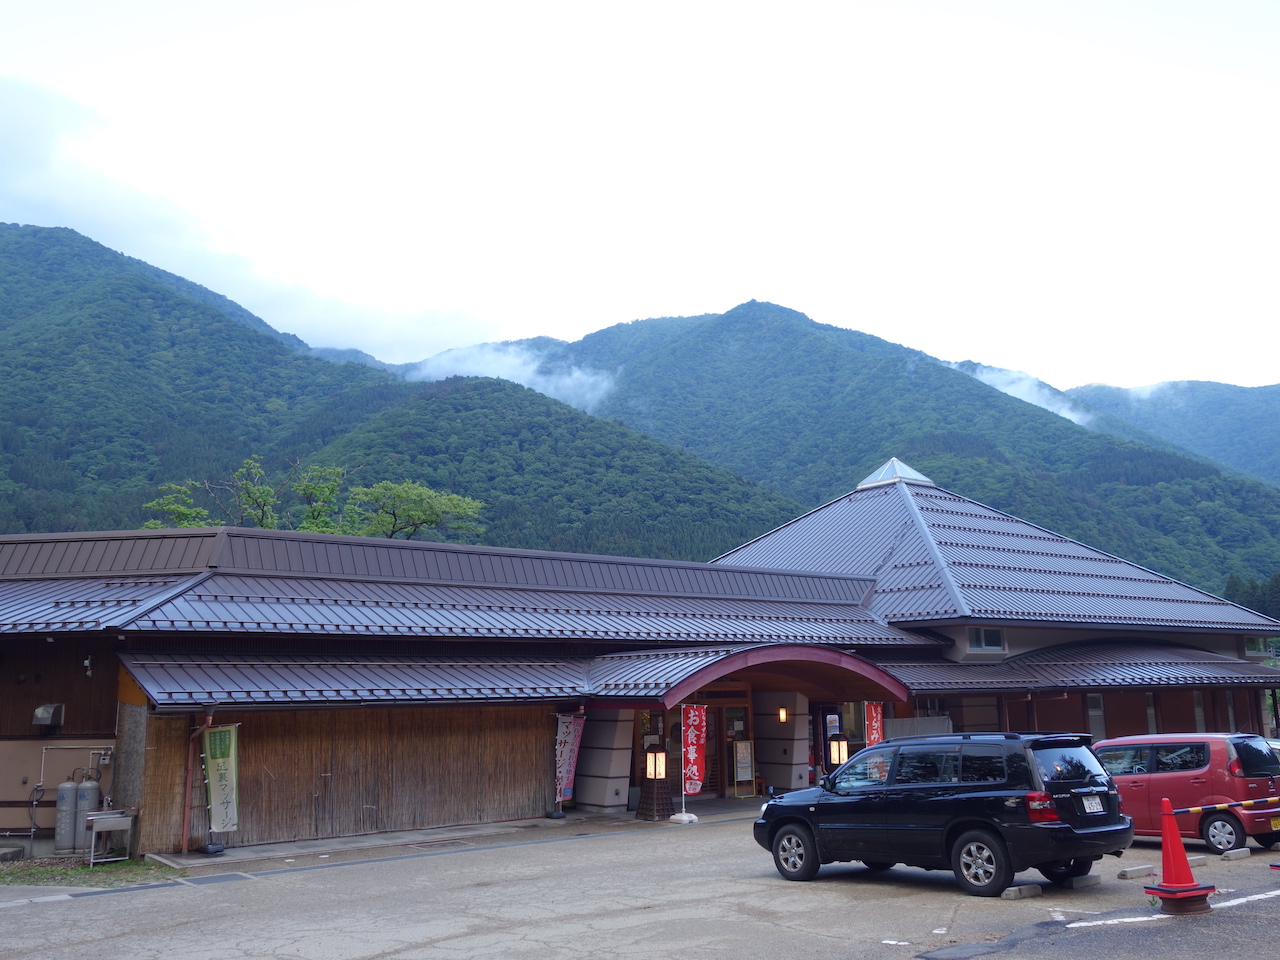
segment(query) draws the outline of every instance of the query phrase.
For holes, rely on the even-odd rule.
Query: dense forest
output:
[[[341,467],[357,485],[409,481],[484,501],[478,541],[499,545],[704,560],[849,490],[893,455],[949,489],[1216,593],[1228,583],[1267,582],[1280,571],[1280,492],[1126,425],[1117,435],[1092,431],[998,391],[924,353],[855,331],[819,324],[788,308],[751,301],[723,314],[644,320],[608,327],[571,344],[542,338],[506,346],[535,353],[545,374],[587,372],[608,382],[591,415],[511,382],[472,377],[417,384],[401,379],[417,365],[386,366],[356,351],[315,351],[211,291],[117,253],[69,230],[0,225],[0,349],[8,375],[0,381],[0,532],[137,528],[163,484],[226,478],[250,456],[258,456],[277,484],[298,464]]]
[[[1074,399],[1184,447],[1280,486],[1280,384],[1252,388],[1202,381],[1174,381],[1136,390],[1093,384],[1066,391]]]
[[[490,544],[704,560],[795,516],[804,506],[621,425],[598,419],[512,383],[495,381],[411,385],[380,370],[318,359],[302,341],[267,334],[261,321],[217,295],[142,265],[69,231],[0,225],[0,348],[8,373],[0,382],[0,533],[129,528],[158,517],[142,505],[156,499],[162,484],[226,479],[250,456],[258,456],[276,483],[298,462],[342,466],[357,484],[411,480],[484,501],[481,540]],[[214,506],[195,490],[199,508]]]
[[[1221,591],[1229,574],[1267,578],[1280,569],[1280,490],[1226,472],[1209,460],[1190,453],[1085,429],[1055,414],[1002,393],[925,354],[863,333],[815,323],[794,310],[752,301],[720,315],[639,321],[616,325],[545,353],[547,367],[576,365],[613,374],[614,388],[595,410],[806,503],[816,504],[844,494],[890,456],[896,456],[948,489],[1206,589]]]

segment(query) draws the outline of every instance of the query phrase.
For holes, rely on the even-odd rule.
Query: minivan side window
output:
[[[1133,747],[1112,746],[1095,749],[1095,754],[1109,775],[1122,775],[1143,774],[1147,772],[1148,753],[1149,747],[1144,745]]]
[[[1158,744],[1155,748],[1155,772],[1160,773],[1188,771],[1199,769],[1208,766],[1208,755],[1207,744],[1201,743],[1167,744]]]
[[[1002,746],[991,744],[980,744],[964,743],[961,749],[961,781],[968,783],[991,782],[1003,782],[1006,778],[1004,752]]]

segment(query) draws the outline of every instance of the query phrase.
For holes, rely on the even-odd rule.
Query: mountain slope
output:
[[[1067,393],[1075,399],[1179,445],[1276,484],[1280,484],[1280,384],[1251,388],[1204,381],[1175,381],[1136,390],[1094,384],[1070,389]]]
[[[680,559],[706,559],[789,520],[803,511],[805,506],[618,424],[591,416],[507,380],[452,378],[428,385],[407,402],[383,411],[329,444],[310,459],[312,463],[344,465],[355,471],[351,481],[362,485],[407,479],[485,500],[483,542],[494,545]]]
[[[299,351],[300,340],[280,335],[227,299],[127,258],[68,230],[10,226],[0,230],[0,348],[6,374],[0,381],[0,532],[129,528],[152,516],[141,505],[157,496],[160,483],[226,479],[249,455],[258,455],[276,484],[292,460],[350,468],[354,485],[411,479],[487,501],[485,543],[694,559],[712,556],[796,515],[803,506],[621,426],[592,417],[509,382],[455,381],[424,388],[367,366],[332,363]]]
[[[612,327],[555,351],[548,363],[583,365],[613,374],[615,385],[596,410],[811,505],[846,493],[889,456],[896,456],[957,492],[1208,589],[1220,589],[1230,572],[1257,577],[1280,568],[1280,493],[1248,480],[1228,477],[1199,458],[1087,430],[1041,408],[1006,395],[922,353],[853,331],[817,324],[796,311],[753,301],[717,316],[632,322]]]

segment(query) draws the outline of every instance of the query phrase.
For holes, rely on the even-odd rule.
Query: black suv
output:
[[[1055,884],[1086,875],[1103,854],[1121,855],[1134,838],[1131,819],[1121,813],[1117,787],[1092,753],[1087,735],[1055,733],[975,733],[897,738],[863,749],[815,787],[776,796],[764,805],[754,828],[755,841],[772,852],[778,872],[788,880],[812,880],[823,862],[860,861],[870,870],[885,870],[898,863],[930,869],[951,869],[967,894],[996,897],[1009,886],[1015,873],[1033,866]]]

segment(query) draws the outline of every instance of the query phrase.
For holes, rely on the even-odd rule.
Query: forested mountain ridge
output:
[[[1071,389],[1067,394],[1091,407],[1182,446],[1280,486],[1280,384],[1252,388],[1205,381],[1171,381],[1136,390],[1093,384]]]
[[[855,331],[818,324],[794,310],[752,301],[721,314],[636,321],[603,329],[571,344],[540,337],[504,348],[529,350],[550,371],[586,372],[600,382],[594,417],[511,383],[473,379],[414,384],[397,379],[409,366],[380,364],[357,351],[326,351],[367,364],[331,363],[220,296],[109,250],[71,231],[0,227],[0,349],[8,374],[0,383],[0,530],[11,532],[137,527],[162,482],[225,477],[253,453],[280,479],[292,460],[345,466],[359,485],[410,479],[488,502],[482,543],[704,560],[849,489],[893,455],[950,489],[1206,589],[1221,591],[1228,577],[1266,581],[1280,569],[1280,491],[1229,475],[1200,457],[1087,430],[1031,404],[1015,399],[926,354]]]
[[[1006,395],[921,352],[854,331],[818,324],[794,310],[752,301],[720,315],[640,321],[617,325],[557,349],[550,363],[583,365],[612,374],[614,385],[595,410],[811,505],[843,495],[890,456],[897,456],[949,489],[1180,579],[1219,591],[1230,573],[1264,578],[1280,568],[1280,493],[1254,481],[1225,474],[1198,456],[1085,429],[1055,414]]]
[[[412,479],[488,502],[482,543],[695,559],[714,555],[793,517],[803,506],[622,426],[593,418],[512,383],[410,384],[368,366],[332,363],[307,354],[303,341],[278,334],[225,298],[123,256],[68,230],[4,226],[0,231],[0,438],[0,533],[133,528],[153,516],[141,506],[157,497],[161,483],[227,479],[249,455],[257,455],[279,483],[292,461],[343,466],[356,484]]]

